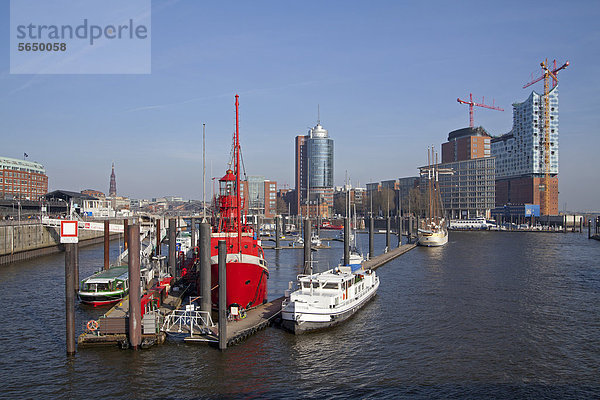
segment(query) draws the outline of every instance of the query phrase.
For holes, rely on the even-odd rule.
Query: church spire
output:
[[[116,181],[115,170],[114,161],[112,164],[112,172],[110,178],[110,182],[109,197],[116,197],[117,193],[116,186]]]

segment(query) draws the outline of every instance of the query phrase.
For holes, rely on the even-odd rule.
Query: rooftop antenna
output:
[[[320,125],[320,106],[318,103],[318,117],[317,124]]]

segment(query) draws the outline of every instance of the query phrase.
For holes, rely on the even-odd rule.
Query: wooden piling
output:
[[[75,247],[75,252],[73,277],[74,293],[75,298],[77,298],[78,294],[79,286],[79,247],[78,242]]]
[[[192,217],[191,220],[191,248],[193,249],[197,246],[196,241],[196,222],[195,218]]]
[[[402,239],[403,225],[402,217],[399,215],[396,216],[397,233],[398,243],[398,247],[400,247],[402,243]]]
[[[176,234],[177,236],[176,227],[176,220],[172,217],[169,221],[169,250],[168,269],[169,273],[172,277],[176,277],[176,266],[177,262],[176,257]]]
[[[110,257],[110,221],[105,219],[104,224],[104,270],[108,270],[109,269]]]
[[[310,263],[311,241],[311,223],[310,219],[306,218],[304,225],[304,245],[303,243],[304,249],[304,274],[308,274],[310,270]]]
[[[160,218],[157,218],[156,221],[156,256],[161,255],[161,238],[162,240],[161,233],[161,222]]]
[[[390,232],[391,228],[391,222],[389,214],[386,218],[386,252],[390,250],[391,242]]]
[[[140,224],[133,224],[128,227],[130,243],[129,242],[128,262],[129,284],[129,341],[132,348],[137,350],[141,343],[141,315],[140,292]]]
[[[218,313],[219,317],[218,324],[219,349],[224,351],[227,347],[227,304],[226,298],[227,294],[226,281],[226,259],[227,253],[225,240],[218,240],[218,262],[219,284],[218,293],[219,291],[218,308]]]
[[[374,252],[374,219],[372,215],[371,215],[369,219],[369,249],[368,258],[370,259],[374,257],[375,257]]]
[[[126,217],[123,221],[124,233],[124,248],[125,250],[128,249],[129,236],[128,223],[129,222],[127,218]]]
[[[281,230],[280,228],[281,218],[278,214],[276,217],[275,215],[275,237],[276,235],[275,242],[275,249],[280,249],[280,242]]]
[[[211,297],[211,225],[204,220],[200,225],[199,229],[200,251],[200,279],[201,311],[210,312],[212,304]]]
[[[67,355],[72,355],[76,353],[75,330],[75,320],[74,316],[75,302],[74,277],[74,273],[76,253],[75,248],[79,245],[76,243],[65,243],[65,294],[66,316],[66,347]]]

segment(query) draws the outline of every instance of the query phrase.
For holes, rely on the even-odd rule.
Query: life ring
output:
[[[87,328],[91,331],[94,331],[98,329],[98,322],[94,320],[89,320],[87,324]]]

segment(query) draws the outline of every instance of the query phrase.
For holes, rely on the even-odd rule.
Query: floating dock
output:
[[[96,330],[92,330],[88,329],[78,337],[77,344],[79,348],[107,345],[118,345],[124,348],[128,348],[128,329],[129,297],[126,297],[110,309],[103,317],[99,318],[97,322],[98,326]],[[146,313],[142,319],[142,323],[146,325],[149,317],[154,320],[152,326],[151,333],[144,325],[142,335],[142,347],[147,347],[155,343],[160,344],[164,342],[166,338],[166,334],[160,330],[160,319],[155,317],[155,313]],[[159,308],[160,313],[165,315],[180,307],[186,291],[178,292],[174,291],[168,294]]]
[[[363,268],[366,269],[371,268],[369,269],[375,270],[390,261],[411,250],[417,246],[416,244],[405,244],[398,247],[364,262],[363,263]]]

